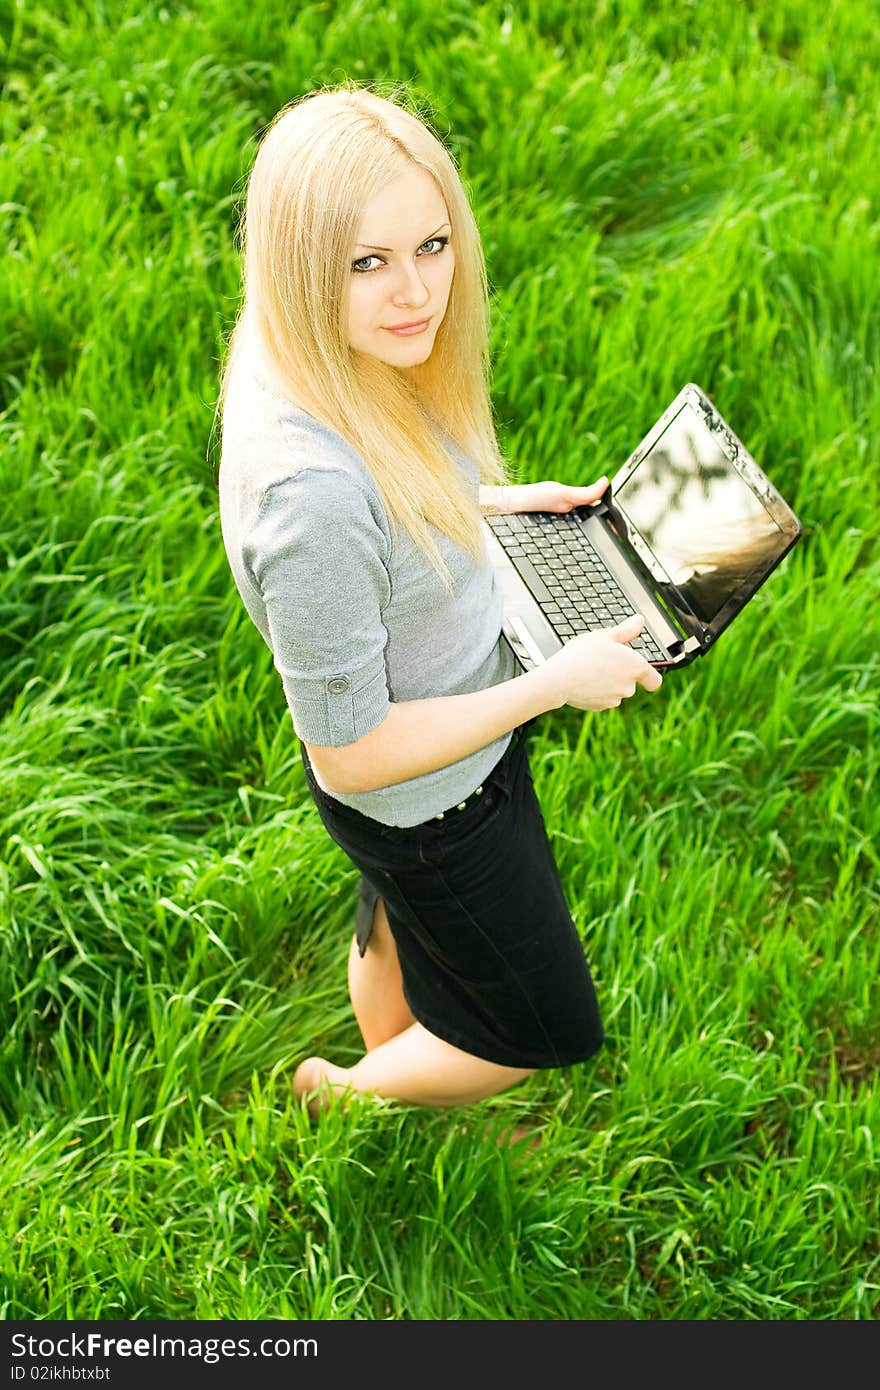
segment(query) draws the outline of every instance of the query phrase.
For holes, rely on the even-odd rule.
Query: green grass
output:
[[[878,1144],[878,551],[880,408],[878,45],[873,5],[617,3],[318,5],[4,4],[0,421],[0,1002],[0,1315],[6,1318],[875,1319],[880,1308]],[[708,658],[605,714],[554,711],[532,728],[532,769],[570,904],[594,970],[609,1037],[589,1065],[539,1073],[506,1095],[445,1114],[367,1098],[311,1122],[289,1097],[293,1067],[312,1050],[351,1062],[360,1048],[344,980],[358,875],[323,829],[308,794],[280,683],[234,589],[222,548],[210,432],[220,348],[238,305],[239,272],[232,236],[254,137],[284,101],[345,77],[410,81],[459,159],[483,234],[494,300],[494,399],[502,442],[518,477],[585,483],[618,466],[685,380],[705,388],[802,517],[804,538]],[[540,1123],[540,1145],[526,1154],[494,1142],[512,1122]]]

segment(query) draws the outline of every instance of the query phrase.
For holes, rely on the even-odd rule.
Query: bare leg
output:
[[[357,1064],[345,1069],[319,1057],[309,1057],[295,1070],[294,1089],[297,1096],[316,1091],[308,1107],[313,1115],[337,1095],[353,1091],[367,1092],[413,1104],[442,1107],[465,1104],[494,1095],[530,1075],[534,1069],[511,1068],[480,1059],[438,1038],[416,1022],[404,998],[397,952],[382,897],[376,899],[373,927],[363,959],[358,953],[356,937],[351,942],[348,965],[348,982],[352,1004],[367,1051]]]
[[[350,1068],[339,1067],[320,1057],[309,1057],[298,1067],[294,1077],[294,1089],[298,1098],[314,1090],[319,1094],[308,1106],[312,1112],[346,1090],[371,1093],[413,1104],[440,1107],[468,1104],[498,1093],[531,1074],[536,1069],[507,1067],[472,1055],[433,1035],[417,1021],[372,1050]]]
[[[353,1008],[367,1051],[372,1050],[409,1026],[415,1021],[403,995],[401,972],[395,943],[389,925],[383,899],[379,896],[376,900],[373,926],[363,958],[359,954],[356,936],[352,939],[348,962],[348,985]]]

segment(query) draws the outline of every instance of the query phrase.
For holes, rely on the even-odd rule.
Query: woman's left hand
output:
[[[596,503],[609,485],[608,477],[604,476],[589,486],[571,486],[548,480],[529,484],[514,484],[504,489],[505,511],[511,513],[536,511],[560,513],[568,512],[579,506]]]

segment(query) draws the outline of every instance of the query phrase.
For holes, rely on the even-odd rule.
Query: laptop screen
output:
[[[614,502],[635,527],[692,612],[705,623],[710,624],[748,576],[768,572],[791,542],[691,406],[686,403],[615,493]]]

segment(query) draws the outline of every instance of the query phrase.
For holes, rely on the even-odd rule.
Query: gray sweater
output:
[[[431,532],[454,581],[454,595],[449,596],[429,561],[401,528],[395,547],[384,507],[365,462],[337,432],[274,393],[256,369],[237,367],[231,374],[224,411],[219,482],[220,519],[224,544],[234,581],[249,615],[272,652],[296,734],[306,743],[337,747],[353,743],[385,720],[391,701],[410,701],[476,691],[513,678],[520,670],[502,634],[503,599],[487,555],[482,566],[435,528]],[[335,799],[386,825],[413,826],[459,803],[485,779],[510,743],[510,732],[466,757],[429,773],[363,793],[343,793],[326,788]],[[441,439],[478,494],[478,466],[444,434]]]

